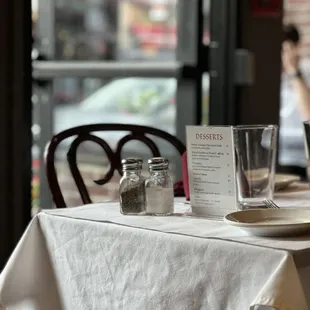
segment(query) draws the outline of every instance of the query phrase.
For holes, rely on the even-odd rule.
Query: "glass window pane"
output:
[[[102,202],[108,200],[118,200],[118,193],[120,177],[116,170],[113,177],[107,184],[101,185],[95,184],[94,180],[99,180],[103,178],[108,171],[110,167],[108,160],[103,150],[97,145],[91,142],[86,142],[80,145],[77,158],[78,162],[78,166],[86,186],[93,202]],[[56,153],[56,165],[57,173],[65,200],[68,206],[78,206],[82,204],[79,194],[72,178],[66,158],[66,154],[68,150],[69,143],[73,141],[69,139],[68,141],[61,143]],[[147,160],[153,156],[150,151],[142,142],[136,141],[131,141],[127,143],[122,152],[122,158],[135,157],[144,159],[143,175],[147,177],[149,173],[147,166]],[[180,156],[175,151],[173,147],[161,139],[152,138],[161,150],[163,156],[167,157],[170,162],[170,174],[174,181],[177,181],[179,177],[176,174],[176,167],[180,160]],[[120,132],[100,133],[95,133],[95,135],[108,141],[110,145],[115,147],[116,141],[127,134],[126,132]]]
[[[136,60],[171,60],[175,58],[176,36],[176,0],[77,0],[73,1],[65,0],[55,0],[55,60],[115,60],[119,61]],[[42,3],[44,6],[44,0],[40,0]]]
[[[68,128],[84,124],[97,123],[126,123],[146,125],[159,128],[172,134],[175,134],[175,103],[176,81],[174,78],[147,78],[131,77],[110,80],[86,79],[69,78],[61,79],[54,79],[54,125],[55,133],[59,132]]]
[[[175,134],[175,119],[176,109],[175,104],[176,82],[175,78],[143,78],[132,77],[110,80],[86,79],[69,78],[61,79],[54,79],[54,90],[52,99],[54,106],[54,133],[76,126],[97,123],[125,123],[145,125],[161,129],[172,134]],[[118,194],[118,183],[120,178],[116,171],[112,181],[105,185],[101,186],[96,185],[93,181],[102,178],[108,170],[109,166],[106,155],[99,146],[91,142],[85,142],[78,148],[78,164],[93,201],[103,201],[109,199],[116,199]],[[66,155],[72,139],[68,139],[59,146],[56,155],[57,170],[60,182],[66,201],[69,206],[81,205],[82,203],[68,167]],[[134,156],[144,158],[144,174],[147,175],[147,161],[152,155],[147,146],[138,141],[130,141],[125,146],[122,152],[122,158]],[[171,161],[171,174],[175,182],[181,175],[176,172],[176,166],[180,164],[180,158],[173,146],[159,138],[153,139],[163,155]],[[33,202],[34,206],[39,204],[38,197],[39,183],[39,152],[36,145],[33,149],[33,169],[34,173],[33,184]],[[99,132],[95,135],[106,140],[114,151],[118,140],[128,133],[125,132]],[[35,137],[40,119],[36,116],[34,120],[33,133]],[[34,104],[34,113],[37,107],[45,105]]]
[[[33,7],[35,14],[39,6],[39,16],[34,14],[34,27],[34,45],[40,53],[50,55],[50,59],[59,60],[141,61],[170,61],[175,59],[175,51],[177,42],[176,31],[176,12],[177,0],[31,0],[35,3]],[[70,78],[53,78],[53,93],[46,92],[49,101],[51,96],[54,107],[54,133],[58,132],[67,128],[83,124],[108,122],[141,124],[156,127],[175,134],[175,125],[176,107],[175,96],[177,84],[174,78],[143,78],[135,77],[110,80],[106,79],[101,80],[89,78],[81,79],[74,76]],[[85,174],[89,183],[93,186],[93,180],[99,176],[94,171],[98,172],[100,176],[104,175],[104,155],[98,146],[90,145],[81,148],[80,160],[83,167],[87,167]],[[208,124],[208,107],[209,79],[206,73],[203,79],[203,95],[202,105],[203,113],[202,124]],[[204,44],[209,44],[209,0],[204,0],[204,27],[203,38]],[[145,146],[135,144],[131,142],[126,147],[124,156],[137,149],[141,151],[141,155],[145,160],[151,155]],[[35,136],[40,136],[40,132],[46,124],[41,120],[39,115],[34,122],[33,131]],[[160,145],[164,155],[170,158],[174,167],[176,159],[175,153],[170,153],[164,143]],[[38,155],[40,151],[34,146],[34,176],[38,173]],[[103,189],[110,188],[109,184],[102,187],[96,187],[101,201],[107,196]],[[59,165],[65,165],[65,152],[61,151],[58,157]],[[38,178],[34,177],[34,197],[38,192]],[[104,136],[113,145],[117,136],[110,135]],[[174,170],[173,174],[175,180],[181,175]],[[54,14],[48,9],[55,3]],[[59,171],[62,175],[66,171],[63,166]],[[71,191],[77,193],[71,183]],[[68,205],[76,205],[73,199]],[[115,185],[112,191],[111,198],[115,193]],[[46,135],[46,142],[52,137]],[[47,105],[39,105],[43,110]],[[188,105],[196,103],[188,101]]]
[[[172,78],[140,78],[133,77],[112,80],[80,79],[55,79],[54,118],[55,133],[77,125],[97,123],[125,123],[145,125],[155,127],[174,134],[175,130],[175,99],[176,81]],[[101,186],[96,185],[93,181],[102,178],[109,168],[109,164],[103,150],[92,142],[86,142],[79,148],[78,155],[79,168],[94,201],[99,201],[118,198],[118,183],[120,178],[116,171],[112,181],[105,185]],[[57,153],[57,169],[68,205],[79,205],[81,202],[70,174],[65,155],[72,140],[70,139],[61,145]],[[132,141],[125,146],[122,154],[122,158],[134,156],[142,157],[145,162],[143,173],[147,174],[146,160],[152,156],[150,151],[142,142]],[[67,102],[59,101],[57,85],[63,85],[70,82],[70,88],[77,90],[84,97],[78,102]],[[171,159],[172,171],[178,156],[173,148],[160,139],[155,139],[164,155]],[[113,149],[117,142],[126,132],[99,132],[95,134],[106,140]]]

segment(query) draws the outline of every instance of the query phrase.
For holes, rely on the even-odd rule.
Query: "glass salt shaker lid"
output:
[[[149,169],[152,170],[159,170],[168,169],[169,164],[169,160],[163,157],[155,157],[148,160]]]
[[[125,158],[127,159],[123,159],[121,162],[124,170],[135,170],[142,169],[143,161],[142,159],[138,158]]]

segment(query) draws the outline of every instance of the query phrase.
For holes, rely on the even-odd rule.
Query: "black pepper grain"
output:
[[[144,182],[139,182],[139,183],[132,185],[130,185],[123,190],[120,194],[121,213],[126,214],[138,214],[145,211],[146,202],[145,189]]]

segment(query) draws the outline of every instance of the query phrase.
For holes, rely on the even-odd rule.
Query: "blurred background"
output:
[[[176,70],[177,22],[177,0],[74,0],[74,4],[67,0],[32,0],[33,38],[33,60],[54,60],[49,68],[53,71],[48,80],[39,77],[33,87],[33,125],[32,130],[34,138],[33,153],[33,208],[37,209],[41,204],[51,208],[51,201],[42,165],[42,149],[53,134],[74,126],[92,123],[108,122],[138,124],[156,127],[175,135],[176,131],[176,99],[178,83],[175,77]],[[103,175],[108,168],[103,151],[98,146],[86,142],[79,151],[79,165],[94,201],[117,198],[119,176],[115,176],[115,180],[104,187],[98,188],[93,181]],[[57,153],[57,163],[61,185],[65,190],[65,197],[69,205],[76,205],[80,203],[79,196],[71,177],[66,162],[67,143]],[[125,77],[105,77],[106,67],[102,69],[102,78],[93,78],[93,68],[100,62],[111,63],[115,66],[119,63],[137,64],[145,63],[149,77],[134,76],[139,74],[139,66]],[[202,124],[208,124],[209,77],[206,72],[202,78]],[[129,142],[125,149],[124,157],[134,155],[147,159],[151,154],[144,144]],[[209,23],[210,1],[203,1],[203,44],[208,45],[210,40]],[[179,156],[163,142],[160,148],[165,149],[164,155],[171,159],[171,165],[174,181],[178,177],[175,172],[176,167],[174,163]],[[112,143],[116,143],[122,134],[109,133],[100,135]],[[160,77],[147,66],[154,63],[159,64],[163,69],[164,76]],[[63,77],[64,61],[72,70],[72,76]],[[76,61],[89,63],[80,70],[69,64]],[[47,67],[42,66],[36,72],[43,75]],[[174,68],[169,72],[165,72],[171,63]],[[141,151],[134,153],[137,148]]]
[[[64,129],[88,123],[107,122],[140,124],[157,127],[173,134],[185,143],[185,125],[280,124],[280,108],[282,94],[286,92],[286,86],[282,84],[283,24],[293,23],[298,29],[302,38],[298,45],[304,77],[309,74],[310,38],[310,2],[306,0],[84,0],[34,0],[30,1],[2,0],[0,4],[0,67],[0,203],[0,235],[6,236],[0,254],[0,265],[8,256],[31,218],[30,208],[35,212],[41,208],[52,208],[53,204],[45,175],[44,152],[46,145],[55,134]],[[79,147],[78,154],[79,167],[95,202],[117,197],[118,178],[116,174],[113,181],[103,187],[95,185],[93,181],[103,176],[108,168],[104,152],[94,143],[85,143]],[[71,141],[67,141],[57,150],[56,163],[61,184],[67,204],[73,206],[81,204],[66,161],[67,148]],[[161,141],[157,141],[164,156],[170,158],[172,178],[176,181],[181,177],[180,161],[174,150]],[[134,155],[146,159],[151,155],[146,146],[132,140],[123,150],[123,157]],[[120,135],[112,132],[97,133],[114,146]]]
[[[303,35],[301,51],[306,70],[310,70],[307,59],[310,53],[310,22],[307,17],[310,11],[310,1],[287,0],[277,6],[277,1],[267,1],[265,6],[258,1],[241,2],[213,1],[207,0],[179,5],[176,0],[32,0],[33,42],[32,59],[43,63],[34,66],[33,101],[33,123],[32,130],[34,141],[32,149],[32,206],[35,211],[41,206],[51,208],[52,204],[45,176],[43,161],[43,150],[52,135],[70,127],[91,123],[108,122],[140,124],[159,128],[183,138],[179,128],[188,124],[242,123],[242,115],[236,115],[237,101],[244,102],[255,95],[255,90],[245,88],[254,83],[254,87],[263,87],[262,83],[257,85],[262,74],[266,75],[266,71],[260,73],[261,67],[252,69],[252,57],[256,56],[255,65],[271,62],[277,51],[266,33],[271,28],[274,33],[279,30],[280,23],[295,23]],[[117,198],[119,176],[106,186],[100,188],[92,181],[103,176],[108,167],[103,151],[93,143],[84,143],[79,150],[79,166],[94,201]],[[57,163],[61,185],[68,205],[78,205],[80,200],[66,163],[66,154],[69,141],[58,150]],[[189,64],[192,69],[200,71],[191,81],[197,84],[190,87],[195,96],[182,99],[179,95],[187,91],[186,84],[189,78],[185,74],[178,76],[178,61]],[[124,157],[133,155],[147,159],[150,155],[149,150],[141,144],[131,141],[124,150]],[[172,174],[175,181],[181,176],[178,172],[177,153],[162,142],[161,148],[171,161]],[[114,145],[122,134],[106,133],[100,135]],[[184,116],[186,110],[193,98],[199,101],[190,115]],[[186,45],[197,45],[197,57],[192,58],[195,52],[185,50]],[[188,22],[186,14],[190,11],[195,12],[197,21]],[[250,39],[253,34],[266,36],[265,41]],[[270,81],[278,87],[280,77]],[[201,12],[196,11],[198,2],[202,2]],[[247,20],[246,14],[253,16],[251,22]],[[231,71],[236,71],[237,78],[232,77]],[[240,54],[237,63],[235,50]],[[247,123],[258,119],[247,118]],[[201,42],[194,38],[201,35]],[[279,59],[274,66],[279,67]],[[249,30],[244,29],[247,22]],[[281,41],[279,33],[277,42]],[[245,48],[236,50],[240,46]]]

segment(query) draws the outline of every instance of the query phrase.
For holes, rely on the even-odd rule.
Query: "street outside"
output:
[[[177,42],[176,0],[133,0],[91,1],[77,0],[74,6],[67,0],[56,1],[52,25],[46,25],[44,20],[50,20],[48,10],[43,10],[49,0],[33,0],[33,26],[34,50],[46,59],[45,55],[41,55],[41,51],[46,49],[44,42],[52,32],[53,37],[48,39],[55,44],[51,48],[54,61],[145,61],[175,61],[175,49]],[[53,104],[53,134],[71,127],[93,123],[127,123],[144,125],[159,128],[175,135],[176,97],[177,81],[173,78],[141,78],[135,77],[111,80],[109,79],[79,78],[78,77],[53,78],[53,92],[48,95]],[[102,155],[95,155],[92,148],[84,147],[84,155],[90,154],[79,165],[84,180],[94,202],[118,198],[119,176],[115,175],[112,181],[100,187],[92,181],[104,176],[104,166],[101,162]],[[82,204],[67,164],[65,152],[61,150],[62,154],[57,160],[58,175],[67,205],[74,206]],[[38,153],[33,158],[33,179],[32,186],[33,210],[40,209],[40,186]],[[40,141],[40,133],[45,125],[45,120],[41,120],[36,110],[41,105],[37,104],[34,108],[33,126],[34,144]],[[206,75],[203,82],[203,97],[204,123],[207,122],[209,79]],[[208,10],[206,10],[204,24],[204,43],[209,44],[208,20]],[[102,137],[114,148],[117,134]],[[135,151],[142,152],[139,147],[134,146]],[[51,28],[51,33],[42,31]],[[161,151],[167,148],[159,146]],[[38,6],[42,7],[39,15]],[[40,25],[45,25],[41,30]]]

